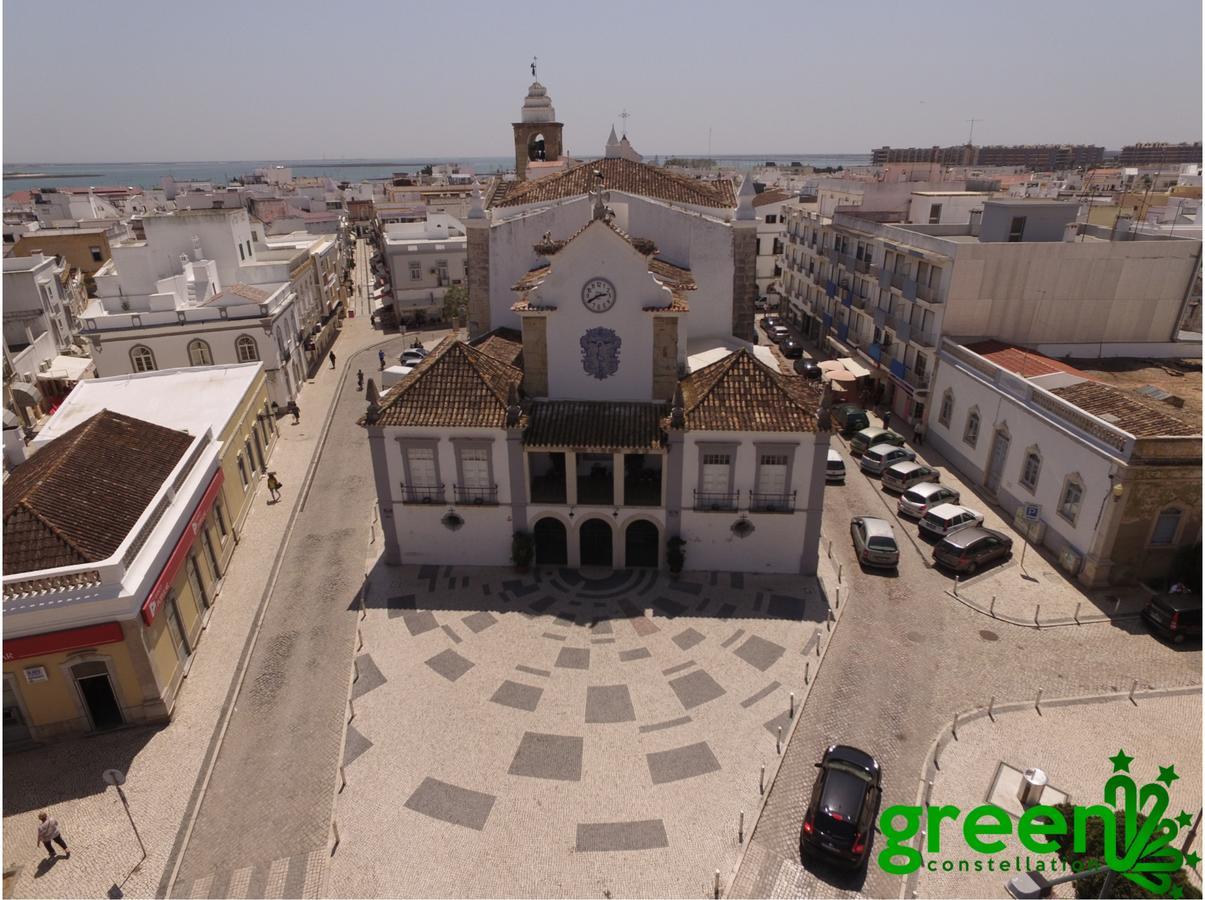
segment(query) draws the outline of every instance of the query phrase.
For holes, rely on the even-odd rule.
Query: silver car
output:
[[[940,473],[937,469],[914,460],[896,462],[882,472],[882,484],[885,489],[898,492],[902,492],[920,483],[940,481]]]
[[[900,461],[915,459],[915,452],[909,449],[890,444],[876,444],[868,449],[863,455],[860,461],[860,470],[873,474],[880,474],[888,467]]]
[[[859,560],[863,565],[891,568],[897,567],[899,560],[899,550],[895,540],[891,524],[884,519],[858,516],[851,521],[851,538]]]
[[[915,485],[903,492],[897,503],[897,510],[900,514],[918,518],[923,517],[931,508],[944,504],[958,504],[960,500],[960,493],[952,488],[931,482],[926,482]]]
[[[982,525],[984,518],[982,513],[957,505],[947,503],[930,508],[921,519],[919,525],[921,532],[933,537],[941,538],[965,528]]]

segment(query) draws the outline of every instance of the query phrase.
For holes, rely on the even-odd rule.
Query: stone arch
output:
[[[578,528],[578,537],[580,553],[580,565],[584,566],[588,565],[614,567],[614,529],[611,521],[595,516],[584,520]]]
[[[562,566],[568,564],[568,529],[563,521],[556,516],[546,515],[536,521],[532,530],[535,552],[535,565]]]
[[[659,568],[661,554],[661,529],[659,523],[647,517],[635,517],[627,521],[623,529],[624,541],[624,567],[629,568]]]

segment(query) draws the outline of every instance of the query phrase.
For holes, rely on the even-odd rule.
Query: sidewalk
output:
[[[1133,702],[1125,694],[1042,702],[1040,713],[1032,701],[995,709],[994,718],[981,711],[961,717],[955,740],[947,729],[936,746],[940,769],[930,767],[921,784],[918,802],[928,801],[934,806],[950,804],[965,812],[981,804],[990,796],[1016,818],[1021,807],[1010,808],[1014,791],[1001,789],[991,794],[999,772],[1007,780],[1006,766],[1016,770],[1039,766],[1050,780],[1041,802],[1051,805],[1062,801],[1055,791],[1067,795],[1067,802],[1080,805],[1116,802],[1112,796],[1101,796],[1104,784],[1114,770],[1109,760],[1121,748],[1134,759],[1129,768],[1138,786],[1155,781],[1162,767],[1174,764],[1176,779],[1171,783],[1166,816],[1174,817],[1183,810],[1194,816],[1200,807],[1202,782],[1201,743],[1202,700],[1199,687],[1137,694]],[[986,871],[986,860],[1049,860],[1053,857],[1026,852],[1013,833],[1004,837],[1007,849],[992,855],[977,854],[966,846],[959,823],[949,822],[942,828],[940,853],[925,853],[926,866],[909,879],[905,896],[942,897],[1004,896],[1004,885],[1018,872]],[[984,860],[983,871],[941,871],[940,860]],[[1057,897],[1075,897],[1074,884],[1055,887]],[[1173,844],[1179,847],[1188,829],[1182,827]],[[927,860],[939,860],[936,872],[927,871]],[[872,851],[877,853],[884,844],[880,834]],[[1199,885],[1199,873],[1192,878]]]
[[[215,748],[214,738],[276,557],[341,380],[347,378],[354,393],[354,371],[322,367],[298,397],[303,417],[297,426],[287,415],[278,421],[280,436],[269,463],[284,485],[282,501],[269,506],[261,476],[253,487],[257,496],[224,579],[223,586],[176,703],[174,720],[165,727],[135,728],[57,743],[4,758],[4,863],[21,869],[13,881],[13,896],[104,896],[115,883],[129,896],[155,896],[195,784]],[[44,852],[32,842],[37,810],[46,808],[58,819],[73,853],[46,870],[37,867]],[[391,337],[372,330],[366,317],[346,319],[334,348],[339,358],[350,361],[356,352]],[[125,791],[149,856],[139,869],[139,848],[115,792],[100,780],[103,769],[118,767],[127,772]]]

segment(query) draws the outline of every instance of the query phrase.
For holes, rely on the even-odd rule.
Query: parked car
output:
[[[827,748],[821,760],[815,765],[820,771],[815,783],[802,825],[800,840],[801,856],[821,855],[855,868],[861,866],[867,859],[876,816],[881,799],[881,772],[879,764],[872,756],[856,748],[843,745],[833,745]]]
[[[1150,630],[1177,644],[1181,643],[1190,637],[1200,639],[1202,632],[1202,598],[1200,594],[1186,593],[1163,593],[1152,597],[1142,611],[1141,615]]]
[[[803,347],[794,337],[789,337],[780,343],[780,349],[784,356],[789,359],[798,359],[802,357],[803,353]]]
[[[860,430],[851,437],[849,449],[852,454],[860,455],[873,445],[886,443],[901,447],[905,445],[905,440],[901,435],[884,428],[872,426],[867,426]]]
[[[794,364],[794,371],[798,374],[810,380],[816,380],[820,379],[822,375],[822,371],[814,360],[799,358]]]
[[[859,561],[865,565],[892,568],[897,568],[899,560],[899,551],[890,522],[881,518],[859,516],[851,520],[851,538]]]
[[[940,472],[935,468],[912,460],[893,464],[883,471],[882,476],[883,488],[898,492],[902,492],[917,484],[940,481]]]
[[[835,449],[830,448],[827,452],[827,457],[825,475],[827,481],[844,483],[846,474],[846,467],[843,459]]]
[[[421,353],[415,349],[407,349],[401,354],[400,361],[403,366],[415,366],[425,358],[425,353]]]
[[[832,414],[833,420],[839,427],[841,435],[847,437],[855,434],[859,431],[869,427],[869,418],[867,412],[855,404],[839,404],[833,408]]]
[[[999,559],[1006,558],[1012,553],[1013,542],[1010,537],[998,531],[978,526],[964,528],[944,538],[933,549],[933,559],[936,564],[959,573],[973,574],[980,568]]]
[[[982,513],[951,503],[947,503],[932,507],[921,517],[919,525],[921,533],[934,537],[943,538],[964,528],[981,525],[984,518]]]
[[[958,504],[960,500],[960,493],[955,489],[932,482],[926,482],[916,485],[904,491],[897,502],[897,510],[900,514],[918,518],[923,517],[931,508],[944,504]]]
[[[770,315],[768,315],[763,317],[760,322],[762,328],[768,335],[773,328],[781,326],[783,324],[779,317]]]
[[[791,337],[791,333],[787,327],[783,325],[774,325],[767,331],[767,335],[772,342],[776,344],[780,344],[785,340]]]
[[[868,449],[862,456],[860,460],[860,469],[871,474],[881,474],[883,470],[900,461],[911,460],[915,459],[915,451],[889,443],[878,443]]]

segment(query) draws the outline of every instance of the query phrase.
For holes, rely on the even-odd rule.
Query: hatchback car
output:
[[[853,455],[861,455],[871,446],[885,443],[903,447],[905,440],[901,435],[884,428],[868,426],[855,433],[850,440],[849,450]]]
[[[981,525],[984,518],[983,514],[955,504],[947,503],[930,508],[920,519],[919,526],[921,533],[938,538],[943,538],[964,528]]]
[[[825,473],[826,481],[844,483],[846,475],[846,467],[843,459],[836,450],[830,448],[827,452],[826,468]]]
[[[862,865],[868,857],[870,841],[881,797],[881,773],[879,763],[870,755],[856,748],[843,745],[834,745],[827,748],[821,760],[815,766],[820,770],[803,820],[800,838],[801,856],[821,855],[855,868]]]
[[[851,537],[857,556],[862,565],[891,568],[897,568],[899,560],[899,549],[896,543],[890,522],[879,518],[858,516],[851,521]]]
[[[407,349],[401,354],[400,361],[403,366],[415,366],[425,358],[425,354],[423,354],[414,349]]]
[[[816,380],[820,379],[822,375],[822,371],[814,360],[800,358],[794,364],[794,372],[810,380]]]
[[[869,418],[867,412],[855,404],[839,404],[833,408],[832,415],[833,420],[839,426],[841,435],[847,437],[855,434],[859,431],[869,427]]]
[[[1184,593],[1167,593],[1154,596],[1143,609],[1141,614],[1151,631],[1161,635],[1178,644],[1191,637],[1200,638],[1202,631],[1202,599],[1200,594]]]
[[[1013,541],[1010,537],[998,531],[977,526],[964,528],[944,538],[933,549],[933,560],[938,565],[959,573],[973,574],[982,567],[999,559],[1007,558],[1012,552]]]
[[[912,460],[916,457],[914,451],[888,443],[878,443],[868,449],[862,456],[860,460],[860,467],[862,471],[874,474],[880,474],[888,467],[901,461]]]
[[[803,354],[803,347],[794,337],[789,337],[780,343],[780,349],[784,356],[789,359],[799,359]]]
[[[772,342],[776,344],[780,344],[791,336],[789,329],[782,325],[777,325],[772,327],[767,331],[767,335]]]
[[[883,471],[882,480],[883,488],[897,492],[902,492],[920,483],[940,481],[940,472],[933,467],[911,460],[894,464]]]
[[[932,482],[926,482],[916,485],[904,491],[897,502],[897,510],[900,514],[918,518],[923,517],[931,508],[944,504],[958,504],[960,500],[960,493],[952,488]]]

